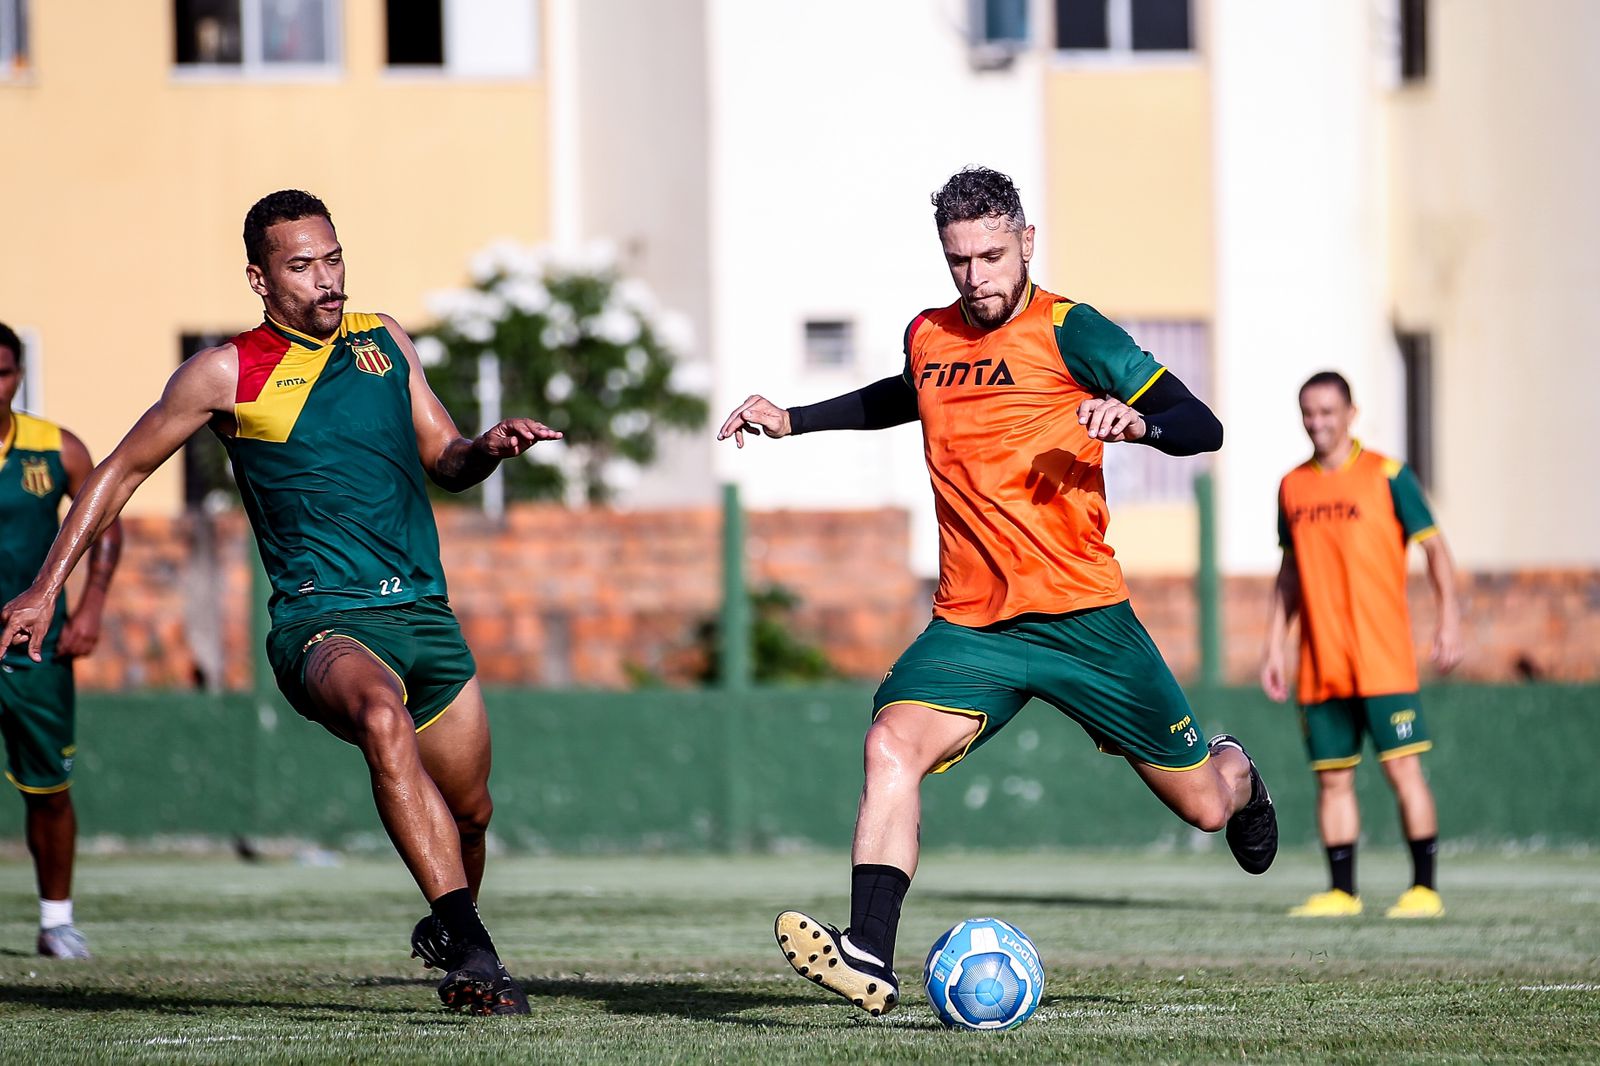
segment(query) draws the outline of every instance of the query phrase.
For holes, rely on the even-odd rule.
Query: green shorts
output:
[[[982,628],[963,627],[936,617],[899,658],[874,695],[874,716],[891,703],[913,703],[974,718],[980,723],[977,735],[962,753],[933,769],[940,773],[998,733],[1032,697],[1048,702],[1080,724],[1104,752],[1133,758],[1167,770],[1189,770],[1207,761],[1207,745],[1181,689],[1127,601],[1064,615],[1027,615]]]
[[[317,721],[305,682],[305,667],[314,645],[333,636],[347,637],[361,645],[388,667],[400,683],[403,699],[419,732],[441,716],[476,672],[475,662],[446,599],[430,597],[407,604],[338,611],[274,627],[267,636],[266,649],[279,689],[299,715]]]
[[[1301,720],[1312,770],[1329,770],[1353,767],[1360,762],[1363,734],[1370,734],[1381,761],[1424,752],[1433,747],[1422,716],[1418,693],[1413,692],[1379,696],[1338,698],[1301,707]]]
[[[59,792],[68,788],[75,754],[75,686],[71,662],[60,662],[24,666],[0,665],[0,729],[7,755],[7,780],[24,793],[43,794]]]

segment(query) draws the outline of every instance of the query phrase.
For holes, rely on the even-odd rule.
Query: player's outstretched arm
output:
[[[98,644],[105,601],[122,549],[122,527],[117,517],[95,541],[89,553],[87,578],[77,604],[71,610],[57,644],[57,654],[64,659],[90,655]],[[80,494],[94,467],[88,448],[73,434],[63,431],[62,461],[67,477],[66,491],[74,500]]]
[[[1461,662],[1464,653],[1459,604],[1456,592],[1456,573],[1452,556],[1441,532],[1422,541],[1430,581],[1436,600],[1437,625],[1432,650],[1432,661],[1441,672],[1449,673]]]
[[[39,662],[42,642],[50,624],[56,600],[74,566],[115,520],[137,487],[215,414],[230,413],[237,376],[237,353],[231,344],[203,351],[187,360],[169,380],[161,398],[138,421],[109,456],[85,478],[36,579],[30,587],[0,609],[0,648],[26,641],[29,657]]]
[[[786,409],[778,407],[761,395],[752,395],[730,413],[717,434],[718,441],[733,436],[737,446],[743,448],[745,432],[776,438],[826,430],[872,430],[888,428],[914,421],[918,418],[915,392],[902,376],[896,375],[872,383],[860,389],[811,405]]]
[[[503,459],[519,455],[540,441],[563,439],[563,434],[529,418],[504,419],[474,439],[465,438],[429,385],[412,341],[402,328],[389,315],[379,315],[407,359],[414,426],[420,459],[426,472],[434,482],[449,491],[460,492],[484,480]]]
[[[1286,649],[1289,625],[1300,609],[1301,595],[1298,571],[1292,554],[1286,551],[1274,582],[1267,635],[1263,651],[1260,681],[1264,692],[1275,701],[1282,702],[1288,697],[1288,678],[1286,660]]]

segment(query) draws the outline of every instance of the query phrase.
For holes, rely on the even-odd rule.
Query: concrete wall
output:
[[[1581,0],[1550,0],[1524,5],[1438,0],[1432,4],[1428,76],[1395,92],[1392,104],[1392,229],[1387,250],[1393,273],[1392,315],[1406,329],[1431,331],[1434,345],[1438,482],[1434,493],[1453,545],[1466,565],[1498,569],[1548,565],[1592,565],[1600,556],[1600,495],[1594,489],[1589,398],[1600,392],[1600,205],[1600,142],[1592,133],[1600,98],[1600,72],[1589,56],[1600,34],[1600,6]]]

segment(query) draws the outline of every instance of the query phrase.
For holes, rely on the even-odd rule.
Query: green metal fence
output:
[[[578,851],[688,850],[847,845],[861,778],[860,739],[867,722],[870,689],[845,685],[784,689],[606,692],[492,691],[487,695],[494,733],[495,834],[510,847]],[[81,696],[76,798],[83,833],[143,838],[172,834],[303,837],[334,845],[381,836],[359,753],[273,702],[240,695],[141,692]],[[1424,704],[1438,747],[1424,759],[1438,796],[1445,840],[1545,842],[1554,845],[1600,845],[1600,793],[1592,776],[1600,757],[1600,686],[1529,685],[1520,687],[1442,686],[1425,692]],[[1077,725],[1037,703],[972,758],[925,784],[924,840],[931,846],[1136,846],[1186,843],[1191,835],[1148,793],[1122,761],[1097,754]],[[1314,842],[1311,776],[1304,764],[1295,712],[1250,690],[1223,689],[1194,699],[1206,730],[1236,732],[1252,748],[1274,791],[1287,844]],[[1379,844],[1398,840],[1392,801],[1371,758],[1359,772],[1367,839]],[[21,802],[0,803],[0,839],[21,836]]]

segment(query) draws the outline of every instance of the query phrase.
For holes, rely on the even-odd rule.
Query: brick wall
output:
[[[720,514],[715,508],[628,512],[517,505],[500,528],[468,508],[440,508],[439,523],[452,600],[486,683],[522,685],[618,687],[649,677],[684,684],[704,666],[695,630],[716,612],[720,590]],[[242,689],[250,684],[253,642],[248,625],[253,548],[242,516],[231,513],[208,518],[131,519],[99,651],[79,666],[79,685],[92,690],[149,686]],[[794,624],[798,638],[822,646],[841,673],[864,680],[878,678],[928,618],[927,587],[907,569],[908,521],[902,510],[749,513],[748,570],[752,587],[780,583],[801,597]],[[1457,675],[1469,680],[1501,681],[1530,676],[1573,681],[1600,678],[1600,570],[1555,570],[1464,575],[1462,593],[1469,653]],[[1173,577],[1130,579],[1135,608],[1181,679],[1199,671],[1194,582]],[[1265,626],[1269,578],[1236,577],[1224,581],[1226,674],[1231,681],[1254,681]],[[1418,576],[1412,586],[1413,626],[1419,653],[1425,657],[1434,611],[1426,579]]]

